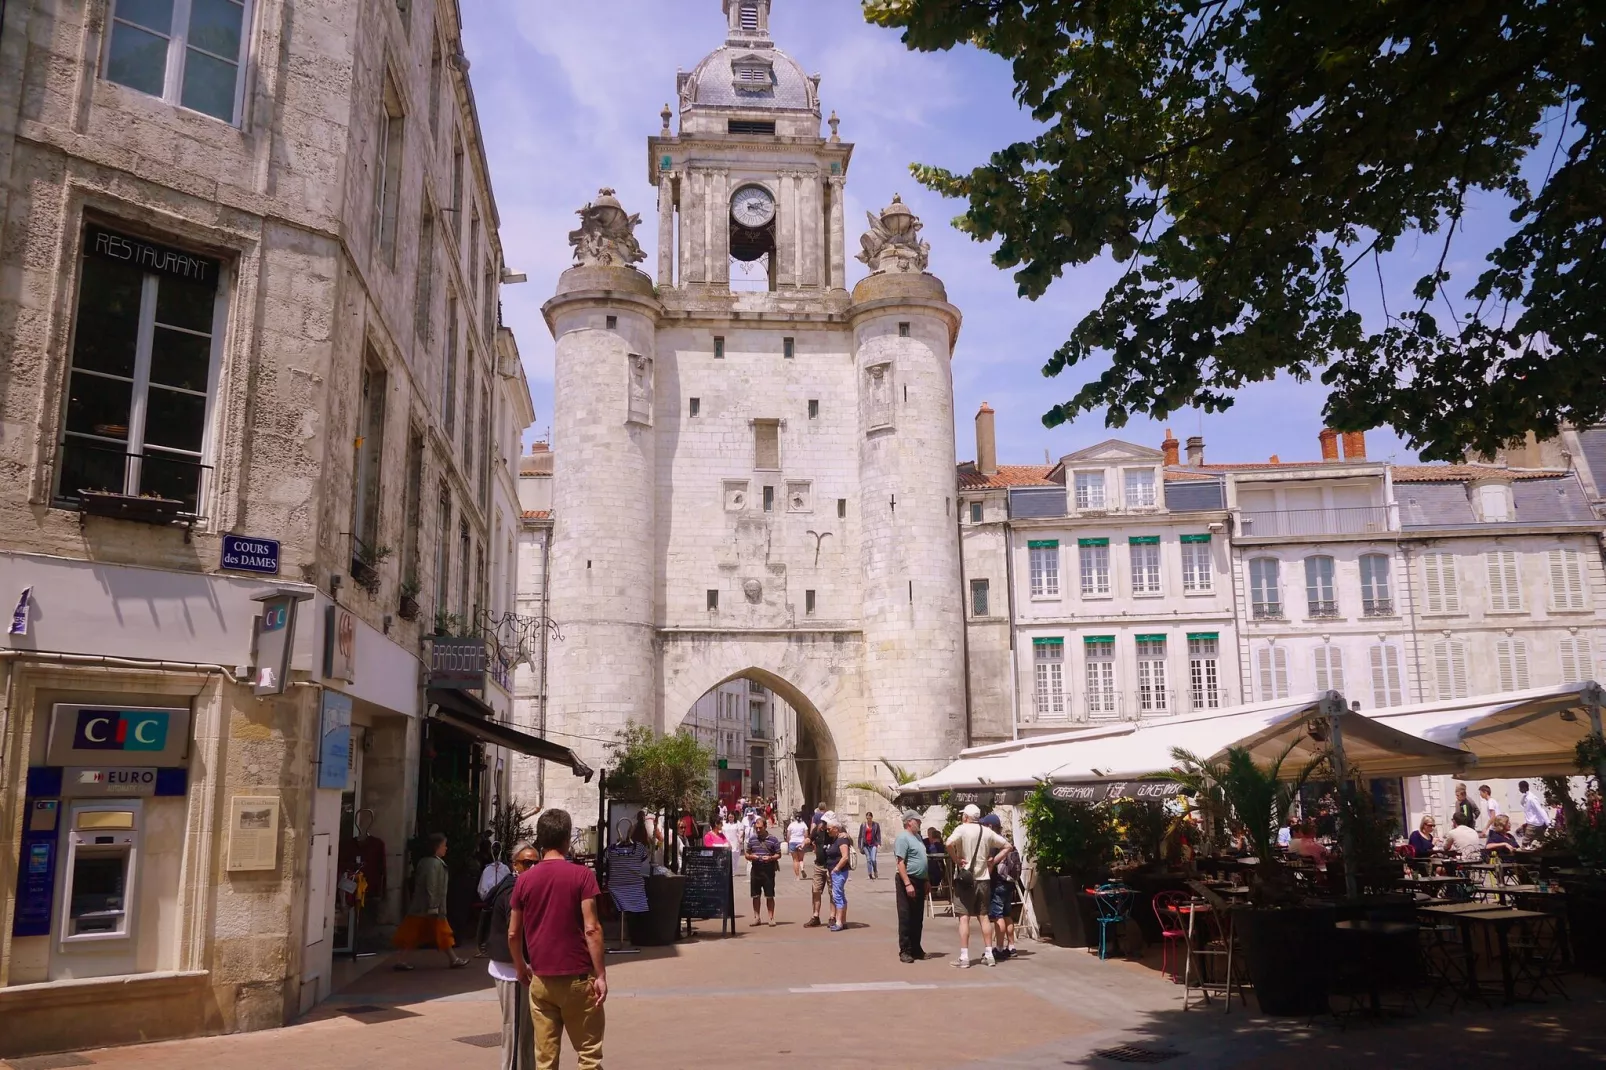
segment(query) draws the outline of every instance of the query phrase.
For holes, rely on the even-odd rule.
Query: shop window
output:
[[[104,72],[108,80],[231,123],[237,122],[243,90],[244,60],[249,42],[250,13],[248,0],[115,0],[106,48]]]

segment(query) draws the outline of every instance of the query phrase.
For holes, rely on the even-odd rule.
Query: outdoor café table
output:
[[[1476,959],[1472,944],[1469,919],[1477,915],[1503,909],[1497,906],[1482,902],[1458,902],[1420,907],[1420,912],[1431,916],[1453,918],[1461,928],[1467,980],[1467,995],[1473,998],[1482,998],[1476,970]]]
[[[1546,913],[1508,908],[1498,908],[1490,910],[1471,912],[1462,915],[1465,921],[1491,925],[1495,928],[1501,963],[1501,972],[1505,1001],[1508,1005],[1516,1002],[1515,981],[1511,965],[1509,934],[1511,927],[1517,923],[1551,918]]]
[[[1416,923],[1346,920],[1335,923],[1335,931],[1353,944],[1373,1016],[1382,1016],[1381,998],[1382,982],[1386,977],[1396,985],[1409,978],[1409,967],[1401,967],[1404,962],[1416,963],[1419,954],[1417,947],[1419,927]]]
[[[1436,896],[1442,897],[1450,887],[1458,885],[1464,886],[1469,884],[1468,878],[1461,876],[1446,876],[1412,877],[1401,877],[1396,880],[1396,886],[1414,890],[1424,890]]]

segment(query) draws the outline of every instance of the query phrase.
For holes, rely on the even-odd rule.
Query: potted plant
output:
[[[394,551],[388,546],[370,546],[359,541],[351,565],[351,575],[354,583],[368,593],[370,597],[377,597],[381,582],[379,567]]]
[[[1053,942],[1062,947],[1088,947],[1090,928],[1078,894],[1104,877],[1116,849],[1117,838],[1111,809],[1108,805],[1054,798],[1052,786],[1042,783],[1024,802],[1023,819],[1043,898],[1049,918]]]
[[[648,726],[633,723],[620,730],[610,747],[614,754],[613,769],[608,778],[607,789],[611,797],[630,799],[641,803],[649,813],[673,816],[683,812],[698,812],[708,809],[711,792],[710,772],[714,763],[714,752],[698,743],[694,735],[684,730],[661,736]],[[632,916],[631,939],[636,945],[651,946],[673,943],[678,933],[685,878],[677,874],[657,874],[647,877],[646,888],[649,912],[639,925]]]
[[[416,620],[420,612],[420,605],[418,601],[418,596],[421,591],[421,584],[416,576],[410,576],[402,581],[399,591],[398,613],[402,619],[410,621]]]
[[[1572,796],[1567,778],[1545,778],[1546,799],[1559,808],[1558,819],[1547,832],[1544,842],[1546,853],[1562,854],[1577,864],[1564,870],[1550,870],[1565,884],[1568,936],[1571,942],[1574,962],[1582,969],[1598,977],[1606,977],[1606,814],[1603,810],[1599,770],[1606,755],[1606,739],[1594,732],[1577,743],[1574,763],[1586,780],[1585,801],[1581,804]]]
[[[1302,785],[1328,760],[1323,754],[1289,777],[1282,768],[1296,744],[1291,744],[1277,759],[1261,767],[1246,748],[1229,747],[1220,761],[1209,761],[1178,747],[1171,753],[1179,768],[1165,774],[1206,797],[1217,797],[1243,825],[1257,860],[1250,882],[1250,904],[1237,912],[1233,923],[1242,935],[1249,972],[1262,1013],[1273,1015],[1305,1015],[1326,1012],[1328,995],[1327,966],[1335,912],[1331,905],[1303,903],[1275,847],[1276,830],[1285,822]]]

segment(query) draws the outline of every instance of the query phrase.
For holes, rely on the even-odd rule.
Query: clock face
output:
[[[732,215],[736,222],[745,227],[754,229],[765,226],[774,218],[775,208],[773,199],[767,190],[756,186],[749,186],[738,190],[732,199]]]

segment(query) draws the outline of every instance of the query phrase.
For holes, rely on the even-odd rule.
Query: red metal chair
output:
[[[1190,906],[1191,895],[1183,891],[1167,891],[1154,894],[1152,905],[1162,934],[1162,973],[1171,977],[1174,983],[1182,983],[1180,970],[1185,968],[1187,931],[1180,909]]]

